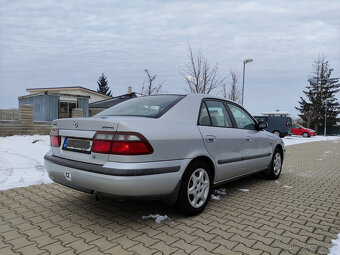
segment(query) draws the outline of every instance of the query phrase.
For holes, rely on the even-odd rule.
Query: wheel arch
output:
[[[281,144],[277,144],[274,150],[274,152],[277,148],[280,152],[282,157],[282,161],[284,157],[283,148]]]
[[[210,157],[203,155],[199,156],[198,156],[192,159],[189,163],[187,167],[192,163],[195,161],[200,160],[201,160],[207,163],[211,172],[212,178],[212,183],[214,183],[215,175],[215,166],[213,161]]]

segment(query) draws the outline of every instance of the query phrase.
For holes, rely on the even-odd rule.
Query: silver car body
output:
[[[60,119],[53,121],[53,127],[58,128],[62,146],[65,137],[74,137],[92,139],[97,131],[128,131],[140,133],[148,140],[154,150],[153,154],[127,156],[96,153],[82,153],[65,150],[61,147],[52,147],[45,157],[45,167],[51,179],[66,186],[86,192],[98,192],[123,198],[146,197],[144,198],[176,199],[182,176],[188,165],[195,159],[199,158],[207,161],[213,169],[213,184],[216,185],[266,169],[270,164],[274,150],[278,145],[284,153],[284,144],[280,138],[264,130],[252,130],[198,125],[198,119],[202,100],[207,98],[215,100],[226,100],[208,95],[196,94],[194,95],[187,95],[159,118],[151,118],[127,116],[97,116],[89,118]]]

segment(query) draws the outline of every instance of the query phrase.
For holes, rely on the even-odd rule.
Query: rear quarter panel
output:
[[[185,98],[169,110],[169,111],[159,118],[140,118],[142,117],[127,118],[119,122],[117,131],[126,131],[137,132],[141,134],[147,139],[154,149],[153,153],[149,155],[133,156],[109,155],[109,161],[122,162],[134,162],[157,161],[188,159],[203,155],[209,155],[206,150],[200,133],[197,126],[197,119],[201,100],[192,100],[186,96]]]

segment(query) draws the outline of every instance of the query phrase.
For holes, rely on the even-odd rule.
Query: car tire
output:
[[[277,147],[274,151],[272,159],[268,168],[265,172],[265,177],[272,180],[277,179],[279,178],[282,170],[282,161],[283,163],[282,157],[282,153]]]
[[[276,131],[273,131],[273,135],[274,134],[279,137],[281,136],[281,134],[278,130],[274,130]]]
[[[187,168],[183,175],[180,188],[177,202],[179,211],[187,216],[191,216],[196,215],[202,212],[205,208],[209,200],[211,192],[212,181],[211,172],[207,163],[201,160],[196,160],[191,163]]]
[[[305,132],[301,135],[306,138],[309,137],[310,137],[308,133],[306,132]]]

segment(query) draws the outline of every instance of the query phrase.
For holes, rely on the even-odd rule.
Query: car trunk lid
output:
[[[90,163],[99,164],[105,164],[108,160],[108,154],[93,153],[91,150],[94,136],[97,131],[104,132],[115,133],[117,129],[119,122],[111,119],[101,118],[73,118],[71,119],[60,119],[53,121],[52,126],[59,130],[59,135],[61,138],[61,143],[60,147],[52,147],[52,152],[54,156]]]

